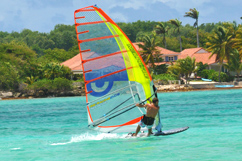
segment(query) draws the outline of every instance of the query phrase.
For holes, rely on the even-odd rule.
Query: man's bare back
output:
[[[136,106],[141,107],[146,107],[146,116],[149,117],[155,118],[155,117],[157,114],[159,110],[158,101],[157,103],[153,103],[149,104],[148,103],[144,105],[136,104]]]
[[[157,106],[153,103],[151,104],[146,104],[146,108],[147,112],[146,110],[146,116],[149,117],[155,118],[159,110],[159,106]]]

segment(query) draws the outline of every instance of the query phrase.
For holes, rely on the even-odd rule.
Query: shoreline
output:
[[[161,90],[157,90],[159,94],[160,93],[173,92],[182,92],[197,91],[204,91],[217,90],[221,90],[236,89],[242,89],[242,87],[227,87],[225,88],[205,88],[197,89],[193,88],[185,89],[176,89],[172,90],[174,89]]]
[[[183,92],[198,91],[203,91],[218,90],[227,90],[238,89],[242,89],[242,86],[238,86],[240,87],[233,87],[217,88],[200,88],[198,89],[194,88],[190,88],[174,89],[169,89],[159,90],[158,88],[157,92],[160,93],[176,92]],[[11,100],[26,99],[44,98],[49,98],[47,97],[9,97],[7,98],[0,98],[0,102],[2,99],[2,101],[7,100]],[[56,97],[52,97],[50,98],[66,97],[77,97],[75,96],[54,96]],[[79,96],[78,94],[77,96]]]

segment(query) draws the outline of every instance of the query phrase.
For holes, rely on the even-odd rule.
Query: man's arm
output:
[[[143,105],[141,104],[137,104],[135,105],[142,108],[147,107],[147,104]]]

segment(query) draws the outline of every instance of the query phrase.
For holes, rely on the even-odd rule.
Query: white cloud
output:
[[[120,13],[112,13],[112,19],[115,19],[117,23],[118,22],[128,22],[128,17],[127,17]]]
[[[110,5],[110,9],[111,8],[115,7],[120,6],[126,9],[128,8],[132,8],[136,10],[142,8],[147,8],[149,2],[147,1],[137,0],[121,1],[116,0],[117,3]]]
[[[201,6],[205,4],[203,3],[208,3],[212,1],[213,0],[154,0],[154,1],[166,3],[165,4],[172,8],[177,10],[179,12],[185,12],[183,11],[191,8],[196,8]]]
[[[73,24],[74,11],[77,9],[97,4],[100,7],[117,22],[132,22],[139,19],[144,20],[165,21],[172,18],[180,18],[184,25],[189,22],[193,23],[192,19],[182,17],[191,8],[195,8],[200,12],[199,19],[200,23],[223,21],[223,20],[232,19],[239,20],[241,23],[239,12],[239,8],[242,4],[242,0],[232,0],[228,1],[214,0],[20,0],[1,0],[0,21],[1,24],[0,31],[6,31],[11,32],[12,30],[16,31],[20,31],[26,28],[33,30],[33,31],[48,32],[53,29],[56,24]]]

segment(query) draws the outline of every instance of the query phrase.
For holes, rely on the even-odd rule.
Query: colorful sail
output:
[[[134,131],[143,114],[145,114],[145,109],[136,107],[135,103],[145,102],[149,98],[155,95],[152,79],[142,59],[131,42],[125,34],[111,18],[102,10],[96,6],[90,6],[76,10],[74,14],[75,20],[75,24],[77,36],[83,68],[88,116],[88,126],[102,132],[125,132]]]

